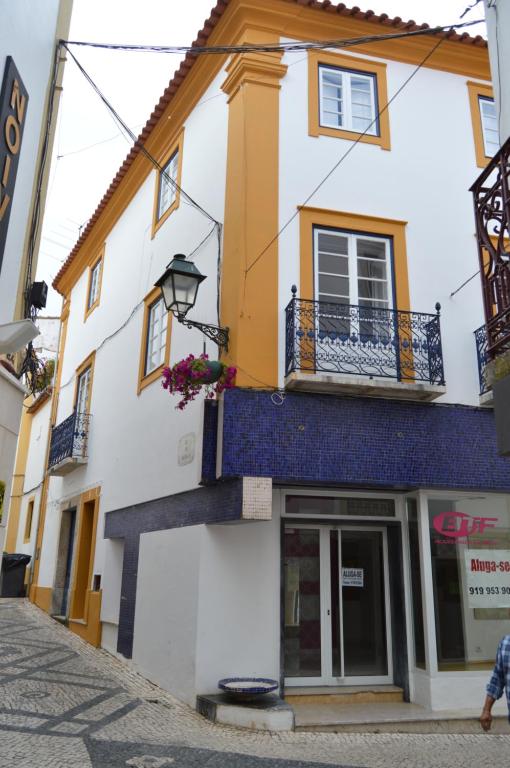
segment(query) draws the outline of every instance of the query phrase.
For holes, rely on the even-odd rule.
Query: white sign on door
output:
[[[364,587],[364,569],[360,568],[342,568],[342,585],[345,587]]]
[[[469,606],[473,608],[501,608],[510,607],[510,554],[509,550],[466,549],[465,554],[466,577],[465,586]]]

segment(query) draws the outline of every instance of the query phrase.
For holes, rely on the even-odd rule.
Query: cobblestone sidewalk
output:
[[[296,768],[331,766],[361,768],[481,768],[502,768],[509,765],[510,736],[484,735],[339,734],[291,733],[275,734],[245,731],[213,725],[163,691],[142,678],[131,668],[103,651],[94,649],[26,601],[0,599],[0,768],[119,768],[129,766],[140,768]]]

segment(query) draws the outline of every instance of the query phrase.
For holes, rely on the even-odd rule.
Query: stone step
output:
[[[346,704],[332,703],[328,697],[321,703],[300,702],[292,704],[295,716],[295,731],[350,733],[418,733],[481,734],[482,730],[479,721],[479,710],[430,710],[415,704],[391,702]],[[509,734],[508,718],[501,715],[495,715],[490,733]]]
[[[378,685],[374,686],[356,686],[286,687],[284,696],[285,701],[292,705],[297,704],[323,704],[332,705],[337,704],[343,706],[364,703],[394,703],[403,702],[403,689],[393,685]]]

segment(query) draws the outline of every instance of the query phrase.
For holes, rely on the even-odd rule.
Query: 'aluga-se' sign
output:
[[[2,264],[18,166],[19,158],[27,112],[28,94],[11,56],[7,56],[0,96],[0,271]]]

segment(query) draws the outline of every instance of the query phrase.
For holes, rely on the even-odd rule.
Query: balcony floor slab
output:
[[[373,378],[362,376],[322,373],[315,373],[303,371],[294,371],[285,378],[285,388],[292,391],[315,392],[325,394],[342,394],[428,402],[432,401],[445,394],[447,387],[440,385],[433,385],[422,382],[405,382],[389,379]]]
[[[67,457],[50,468],[48,472],[49,475],[58,476],[64,476],[71,472],[79,466],[87,463],[87,458],[73,457]]]

